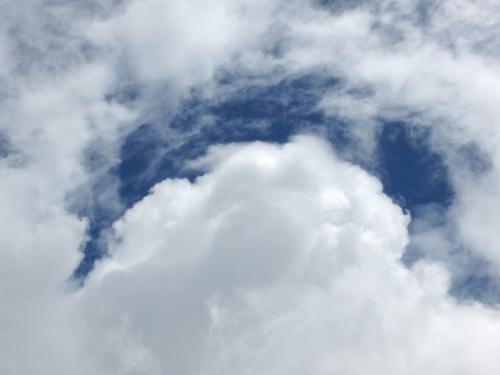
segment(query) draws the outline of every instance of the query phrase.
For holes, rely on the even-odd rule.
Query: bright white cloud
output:
[[[112,256],[99,264],[80,295],[92,332],[104,333],[104,342],[113,343],[117,333],[125,330],[135,353],[141,353],[149,370],[137,369],[137,373],[146,373],[155,367],[159,373],[206,374],[291,374],[365,373],[434,374],[493,374],[497,372],[495,344],[500,338],[500,317],[497,312],[480,305],[463,305],[448,296],[448,274],[440,265],[423,262],[408,270],[399,260],[407,242],[407,217],[382,193],[380,183],[362,170],[337,159],[325,144],[314,138],[302,137],[283,146],[258,143],[213,148],[208,155],[193,164],[209,169],[206,174],[193,183],[183,180],[167,180],[155,186],[152,193],[130,210],[115,225],[116,238],[112,246]],[[107,358],[126,359],[131,348],[104,344]],[[109,372],[117,373],[117,368],[109,364]]]

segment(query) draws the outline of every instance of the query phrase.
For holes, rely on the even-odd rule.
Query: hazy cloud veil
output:
[[[493,0],[316,1],[312,0],[92,0],[86,1],[26,0],[0,3],[0,375],[307,374],[498,374],[500,263],[500,27],[500,4]],[[449,201],[420,203],[411,207],[386,192],[380,177],[395,172],[381,170],[382,136],[395,124],[404,128],[412,147],[438,156],[444,170],[429,170],[424,179],[429,185],[444,172],[451,190]],[[418,178],[413,170],[398,171],[411,182]]]

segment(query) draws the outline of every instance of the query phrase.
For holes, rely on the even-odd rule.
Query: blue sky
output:
[[[330,1],[302,0],[107,0],[73,1],[28,0],[0,5],[0,226],[0,374],[100,375],[309,374],[497,374],[500,337],[500,236],[498,232],[500,192],[500,7],[497,1],[434,0]]]

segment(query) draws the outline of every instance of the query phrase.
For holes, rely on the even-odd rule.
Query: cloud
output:
[[[219,69],[236,64],[242,58],[248,63],[252,63],[255,69],[260,69],[262,53],[260,49],[272,36],[265,34],[272,23],[273,9],[277,7],[272,3],[256,0],[250,2],[219,0],[200,1],[192,0],[184,2],[178,1],[147,0],[128,2],[117,12],[94,24],[87,33],[90,40],[109,54],[118,70],[128,70],[134,79],[146,89],[166,87],[177,95],[181,95],[191,88],[204,84],[208,87]]]
[[[111,257],[100,262],[79,295],[91,331],[97,333],[106,358],[119,358],[116,364],[106,363],[108,372],[119,373],[130,351],[147,361],[130,373],[173,372],[184,374],[225,374],[356,373],[443,374],[495,374],[497,368],[493,343],[500,339],[500,322],[498,312],[478,304],[461,304],[448,295],[448,272],[438,263],[420,262],[409,269],[399,261],[406,247],[408,217],[384,195],[379,181],[357,167],[338,159],[324,142],[303,136],[283,146],[261,143],[216,147],[191,165],[207,171],[193,183],[186,180],[166,180],[156,185],[150,194],[132,208],[114,225],[115,237],[111,246]],[[113,340],[123,331],[129,344],[125,349]]]
[[[66,283],[81,259],[80,249],[86,237],[87,221],[70,212],[69,194],[92,179],[82,162],[84,150],[96,138],[106,139],[110,144],[119,138],[120,130],[133,116],[131,111],[116,103],[105,102],[105,94],[112,87],[113,75],[108,67],[95,61],[86,61],[82,49],[83,40],[74,34],[85,18],[83,13],[70,19],[65,7],[38,1],[22,1],[17,4],[5,3],[1,5],[0,28],[2,44],[0,76],[0,133],[2,137],[2,146],[7,145],[0,160],[0,177],[2,181],[0,192],[0,223],[2,230],[0,237],[0,327],[2,333],[0,341],[0,374],[78,374],[99,373],[86,364],[82,337],[83,332],[77,312],[72,310],[72,296]],[[101,151],[107,155],[112,154],[113,147]]]
[[[0,137],[9,150],[0,152],[0,306],[0,374],[77,374],[306,373],[496,374],[495,346],[499,339],[499,317],[495,307],[457,301],[448,294],[450,273],[459,273],[469,266],[466,258],[454,259],[458,247],[490,261],[496,273],[500,266],[497,231],[499,194],[498,107],[500,96],[498,5],[495,1],[410,1],[352,2],[352,6],[304,1],[90,1],[85,5],[39,0],[0,4]],[[303,136],[283,146],[260,143],[216,147],[191,166],[205,169],[205,174],[194,182],[173,179],[162,182],[114,224],[109,257],[102,261],[81,290],[69,291],[66,282],[78,264],[89,221],[78,216],[93,198],[102,205],[121,206],[112,181],[102,197],[92,197],[94,184],[110,179],[123,138],[139,125],[153,119],[167,122],[182,98],[199,89],[214,97],[243,89],[246,83],[313,73],[338,80],[339,86],[323,92],[320,107],[325,113],[348,122],[369,151],[375,149],[379,120],[405,119],[410,125],[432,127],[432,146],[445,157],[457,197],[438,228],[433,227],[431,207],[418,219],[413,241],[425,258],[408,268],[400,262],[408,240],[408,218],[382,192],[380,182],[357,167],[341,162],[321,141]],[[479,172],[463,160],[471,157],[463,151],[468,144],[476,146],[488,166]],[[233,88],[221,87],[225,72],[241,78]],[[86,153],[99,149],[101,163],[89,167]],[[137,98],[123,98],[130,87],[138,92]]]
[[[499,260],[497,248],[498,240],[495,229],[499,185],[498,128],[499,72],[498,57],[500,50],[498,43],[499,28],[496,20],[500,11],[495,1],[471,3],[466,1],[425,2],[417,1],[385,1],[374,3],[366,2],[340,10],[334,4],[327,13],[324,8],[303,6],[301,13],[287,13],[288,43],[283,59],[290,70],[295,72],[316,70],[337,77],[341,84],[324,94],[320,106],[329,115],[349,122],[351,132],[366,145],[365,150],[370,156],[376,151],[378,127],[386,121],[404,121],[410,126],[430,127],[432,135],[431,146],[444,156],[456,194],[456,198],[447,218],[461,244],[478,257],[489,260],[498,275]],[[490,166],[479,174],[470,163],[464,161],[475,157],[463,151],[471,145],[476,147]],[[450,248],[450,254],[457,249]]]

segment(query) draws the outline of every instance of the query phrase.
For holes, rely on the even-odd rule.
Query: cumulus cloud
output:
[[[107,363],[109,372],[117,373],[131,351],[140,357],[147,369],[133,368],[138,373],[163,373],[202,374],[263,373],[267,374],[312,373],[388,373],[413,374],[496,373],[496,355],[491,344],[500,340],[500,318],[496,311],[477,304],[464,306],[448,295],[448,273],[441,265],[421,261],[409,270],[399,261],[406,246],[408,217],[383,194],[380,182],[362,170],[339,160],[323,142],[309,137],[301,137],[283,146],[260,143],[214,147],[207,155],[191,165],[208,169],[207,173],[192,183],[186,180],[166,180],[155,186],[150,195],[134,206],[116,223],[111,257],[100,262],[79,297],[92,331],[103,335],[102,346],[107,358],[118,358],[116,365]],[[127,347],[115,344],[117,332],[127,336]]]

